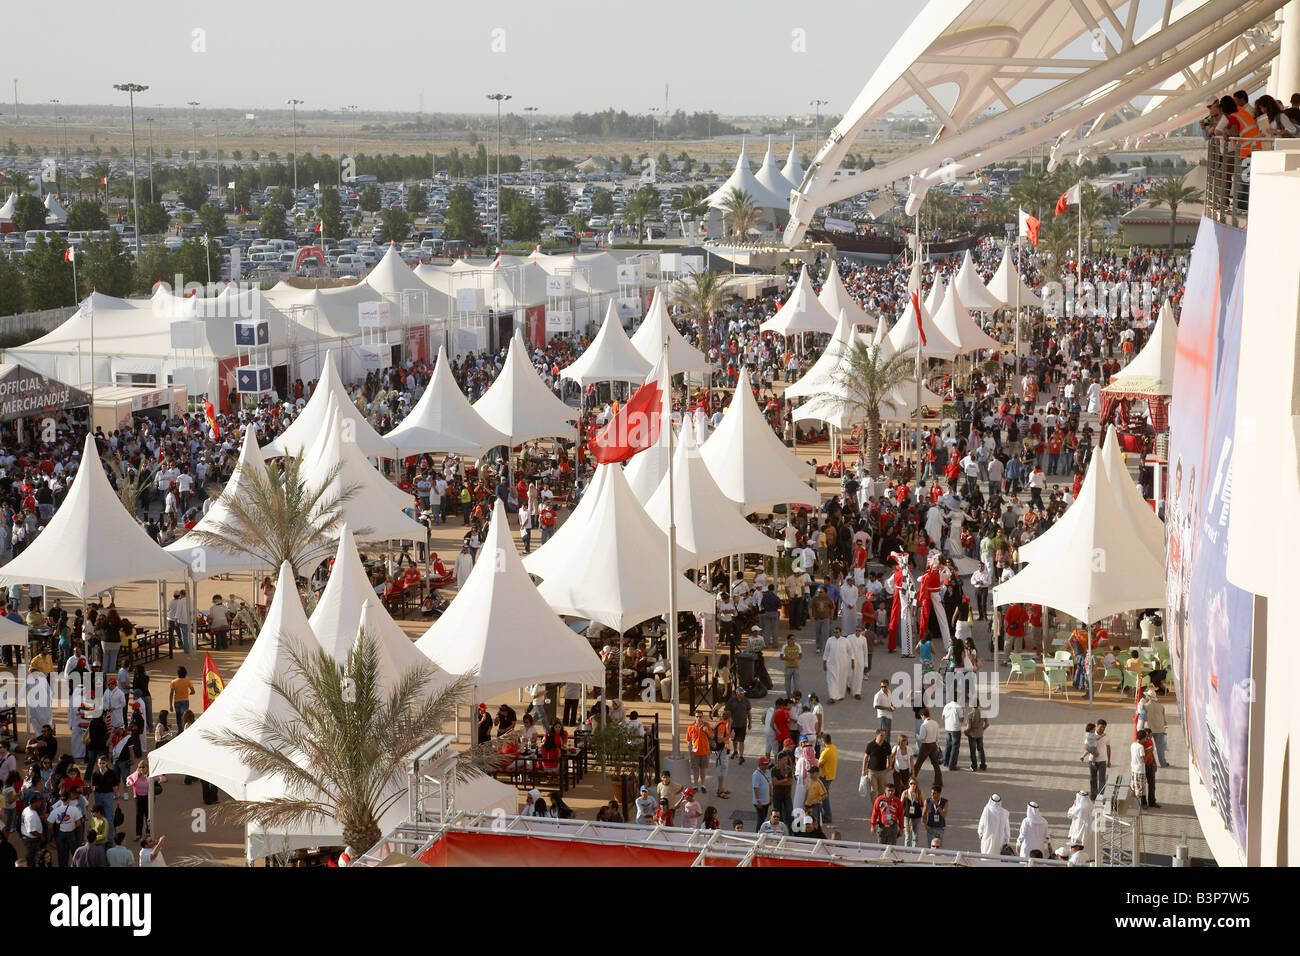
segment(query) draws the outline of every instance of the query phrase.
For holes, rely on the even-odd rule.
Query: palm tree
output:
[[[865,463],[870,474],[877,474],[881,439],[881,407],[891,410],[898,408],[889,395],[892,390],[915,379],[915,354],[912,347],[888,356],[874,344],[858,341],[848,350],[832,378],[833,389],[814,396],[814,400],[824,402],[836,410],[846,413],[852,420],[866,422]]]
[[[735,296],[727,287],[727,278],[721,273],[708,270],[678,277],[668,289],[669,305],[681,307],[697,321],[700,331],[700,346],[707,353],[711,343],[711,321],[727,300]]]
[[[757,225],[761,216],[761,212],[747,192],[737,187],[732,187],[723,199],[721,205],[725,221],[729,226],[733,234],[743,240],[751,229]]]
[[[215,519],[207,529],[196,527],[185,536],[201,547],[210,547],[247,555],[270,568],[277,568],[288,561],[296,576],[299,569],[311,567],[334,549],[343,518],[342,505],[356,494],[358,485],[349,485],[336,494],[326,494],[338,473],[337,466],[318,483],[309,483],[302,472],[302,456],[286,457],[277,475],[275,468],[241,470],[239,491],[226,499],[230,517]],[[354,533],[365,534],[368,529],[353,528]]]
[[[625,203],[623,216],[625,221],[636,226],[637,242],[641,242],[644,235],[644,223],[659,207],[659,199],[656,191],[651,187],[642,187]]]
[[[1155,184],[1148,193],[1148,200],[1152,206],[1166,205],[1170,210],[1170,231],[1169,250],[1173,251],[1175,243],[1177,212],[1180,206],[1203,202],[1203,197],[1199,190],[1185,184],[1185,174],[1167,176]]]
[[[1044,171],[1039,171],[1022,176],[1011,189],[1011,197],[1019,204],[1041,221],[1044,217],[1044,210],[1053,208],[1056,201],[1063,189],[1058,188],[1059,184],[1054,176]]]
[[[142,465],[134,474],[121,458],[116,456],[110,459],[110,464],[116,480],[116,489],[118,497],[124,507],[132,516],[137,516],[138,503],[143,490],[151,485],[155,469]]]
[[[709,194],[707,187],[699,184],[695,184],[685,187],[672,201],[672,208],[680,213],[685,220],[695,222],[707,216],[710,207],[706,201]]]
[[[406,766],[411,755],[439,734],[472,684],[473,674],[459,676],[434,691],[432,665],[408,672],[386,693],[382,685],[377,641],[363,629],[345,661],[340,663],[322,649],[307,657],[293,652],[288,674],[271,676],[272,692],[288,706],[286,717],[269,713],[250,716],[246,731],[226,736],[204,731],[207,741],[232,750],[246,766],[260,775],[274,777],[285,785],[286,795],[260,801],[238,800],[221,805],[218,816],[235,824],[255,823],[271,829],[304,820],[335,821],[342,826],[343,843],[362,853],[382,838],[379,821],[397,801],[406,798]],[[464,778],[492,765],[493,758],[477,748],[457,762],[457,775]]]

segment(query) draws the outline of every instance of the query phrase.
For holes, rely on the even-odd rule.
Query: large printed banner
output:
[[[1202,218],[1191,260],[1179,326],[1171,417],[1167,514],[1167,628],[1174,680],[1194,768],[1243,854],[1246,834],[1245,786],[1248,749],[1253,596],[1227,582],[1226,563],[1231,522],[1231,474],[1242,313],[1245,232]]]

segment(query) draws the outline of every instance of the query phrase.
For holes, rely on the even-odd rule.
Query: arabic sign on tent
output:
[[[88,405],[90,400],[87,393],[19,364],[0,365],[0,421],[6,422],[22,418]]]

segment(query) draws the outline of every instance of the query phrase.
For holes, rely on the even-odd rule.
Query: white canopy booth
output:
[[[738,385],[721,423],[701,448],[700,453],[712,477],[726,497],[740,506],[742,513],[746,514],[781,503],[797,503],[817,507],[821,496],[805,482],[813,474],[813,468],[797,459],[773,432],[759,410],[751,389],[748,370],[741,368]]]
[[[950,283],[950,291],[956,290],[967,309],[991,313],[1002,307],[1002,302],[991,293],[979,276],[968,248],[965,253],[960,267]]]
[[[739,189],[748,195],[756,207],[765,210],[785,209],[789,204],[786,193],[778,195],[757,179],[751,170],[749,160],[742,140],[742,146],[733,171],[726,181],[707,197],[706,202],[712,208],[719,209],[730,194],[732,189]],[[793,187],[787,185],[783,188],[787,190]]]
[[[134,516],[128,513],[106,478],[93,435],[87,435],[78,468],[64,501],[39,533],[20,554],[0,568],[0,586],[37,584],[56,589],[84,600],[118,585],[140,581],[178,581],[186,579],[188,567],[182,560],[162,549],[149,537]]]
[[[822,289],[817,298],[829,315],[838,317],[843,311],[848,317],[849,323],[853,326],[863,325],[869,331],[873,331],[877,323],[877,318],[867,313],[848,291],[839,273],[837,260],[832,258],[829,270],[823,282]]]
[[[934,325],[948,341],[956,347],[958,354],[975,352],[981,349],[999,349],[1000,344],[984,332],[975,322],[968,311],[958,289],[950,285],[937,312],[933,318]],[[929,352],[928,342],[925,348]]]
[[[774,315],[760,325],[760,332],[772,332],[786,337],[805,332],[832,333],[836,327],[836,317],[826,309],[814,292],[806,263],[801,268],[799,277],[790,295]]]
[[[445,347],[440,345],[433,374],[420,398],[407,417],[383,437],[400,457],[429,452],[441,452],[480,456],[489,448],[507,443],[508,437],[489,425],[470,404],[456,383],[450,369]]]
[[[526,348],[518,336],[512,336],[502,370],[484,395],[472,406],[488,425],[507,436],[511,445],[521,444],[533,439],[545,437],[575,438],[576,430],[572,423],[578,419],[577,412],[562,401],[545,385],[527,357]]]
[[[846,310],[842,309],[837,313],[839,317],[834,333],[819,357],[801,378],[787,387],[782,394],[784,398],[810,397],[826,390],[834,377],[845,355],[859,339],[859,334],[855,332],[853,324]]]
[[[1167,298],[1159,309],[1156,322],[1149,339],[1129,363],[1115,375],[1111,382],[1102,391],[1112,394],[1148,395],[1168,398],[1172,396],[1178,330],[1170,303]]]
[[[591,343],[575,361],[560,372],[560,377],[574,381],[584,386],[598,382],[612,381],[641,383],[650,372],[652,365],[635,347],[624,330],[615,303],[611,301],[599,330]]]
[[[657,363],[663,351],[665,341],[669,341],[669,370],[672,375],[694,372],[707,373],[711,368],[704,354],[686,342],[669,317],[664,293],[661,287],[655,289],[650,306],[643,321],[629,340],[651,367]]]
[[[586,640],[565,625],[538,592],[521,561],[512,536],[504,504],[498,498],[476,565],[448,608],[413,646],[442,670],[452,674],[474,674],[474,703],[534,683],[580,682],[601,687],[606,669]]]
[[[926,341],[922,346],[913,305],[909,301],[887,334],[887,340],[895,353],[920,350],[923,359],[952,360],[962,351],[958,345],[950,340],[936,324],[926,303],[921,305],[921,322]],[[945,295],[941,292],[936,293],[932,288],[932,297],[937,296],[941,300]],[[942,283],[936,278],[935,289],[942,289]]]
[[[1004,245],[1003,257],[997,270],[986,286],[987,291],[1002,307],[1014,309],[1019,308],[1043,308],[1044,304],[1041,298],[1028,286],[1012,261],[1011,244]]]
[[[755,178],[771,195],[788,203],[790,192],[798,188],[798,183],[790,181],[777,166],[775,157],[772,151],[770,136],[765,155]]]
[[[323,428],[331,398],[335,401],[341,417],[352,421],[356,444],[366,457],[394,457],[393,446],[373,428],[353,403],[340,379],[332,354],[326,354],[322,376],[308,401],[286,430],[261,450],[265,458],[299,454],[317,441]]]

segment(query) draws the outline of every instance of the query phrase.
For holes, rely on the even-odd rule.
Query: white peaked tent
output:
[[[1165,525],[1142,495],[1125,466],[1114,428],[1107,428],[1100,452],[1104,469],[1127,520],[1155,557],[1163,564],[1165,560]]]
[[[1156,323],[1150,338],[1139,353],[1121,370],[1104,390],[1109,393],[1127,393],[1135,395],[1172,396],[1178,328],[1174,320],[1172,306],[1167,298],[1159,310]]]
[[[434,371],[420,399],[402,422],[384,436],[400,457],[428,452],[443,452],[480,456],[489,448],[506,444],[509,438],[486,423],[470,404],[456,383],[451,372],[444,347],[440,345]]]
[[[966,250],[962,263],[951,283],[952,288],[959,294],[964,305],[969,310],[992,312],[1002,307],[1001,301],[991,293],[980,278],[972,259],[971,252]]]
[[[1025,282],[1012,261],[1010,242],[1004,248],[1003,258],[993,277],[989,281],[986,287],[991,296],[1007,308],[1044,308],[1044,302]]]
[[[1000,344],[981,329],[971,316],[958,289],[950,287],[947,291],[939,310],[934,315],[934,323],[944,336],[956,346],[960,353],[974,352],[983,349],[999,349]]]
[[[600,686],[604,680],[604,666],[585,638],[568,628],[539,594],[518,555],[503,502],[495,502],[492,517],[479,558],[466,581],[441,617],[413,645],[443,671],[458,675],[474,672],[475,695],[479,701],[533,683],[579,682]],[[573,576],[582,577],[575,567]]]
[[[150,775],[189,775],[212,783],[236,799],[247,799],[249,784],[258,776],[234,751],[209,739],[227,739],[234,734],[244,734],[269,745],[272,740],[256,732],[259,724],[269,720],[293,718],[290,703],[274,690],[271,682],[277,679],[292,690],[301,685],[294,673],[293,658],[308,659],[320,649],[304,611],[292,571],[287,561],[280,569],[275,593],[260,631],[247,656],[219,695],[187,731],[149,753]]]
[[[527,348],[518,334],[512,336],[502,370],[487,391],[472,407],[489,425],[509,438],[511,446],[537,438],[550,437],[573,438],[577,432],[572,422],[578,418],[577,411],[566,405],[543,382],[528,358]]]
[[[250,423],[245,429],[239,458],[229,480],[207,513],[202,517],[193,530],[211,531],[219,524],[234,521],[229,503],[245,491],[248,486],[250,472],[265,474],[265,463],[260,449],[257,444],[256,426]],[[188,533],[166,547],[166,551],[190,566],[192,578],[199,579],[237,571],[266,570],[265,563],[243,552],[195,544]]]
[[[786,162],[780,172],[797,190],[801,184],[804,174],[796,148],[793,134],[790,151]]]
[[[68,213],[60,204],[53,193],[46,195],[44,204],[47,211],[47,215],[46,220],[47,224],[62,224],[67,222],[68,217]]]
[[[734,394],[721,423],[701,448],[700,453],[714,480],[725,495],[747,514],[780,503],[799,503],[816,507],[820,502],[820,495],[804,482],[812,473],[812,468],[797,459],[774,433],[759,410],[751,389],[748,371],[742,367]]]
[[[357,445],[366,457],[392,457],[394,453],[392,445],[374,429],[352,402],[337,372],[332,354],[326,353],[323,372],[311,397],[287,429],[261,450],[266,458],[302,453],[317,441],[321,433],[331,398],[336,402],[340,417],[352,419]]]
[[[702,567],[712,561],[729,555],[751,553],[776,555],[777,541],[761,532],[741,515],[735,503],[728,499],[717,486],[700,456],[691,423],[686,421],[678,433],[674,454],[672,499],[675,503],[674,515],[677,545],[691,555],[691,567]],[[645,507],[646,512],[660,529],[667,533],[669,526],[669,482],[666,475]]]
[[[755,175],[756,180],[774,196],[784,200],[788,207],[789,193],[799,185],[788,180],[778,168],[771,147],[771,141],[770,136],[767,150],[759,170]]]
[[[616,304],[611,300],[604,320],[593,341],[575,361],[560,372],[560,377],[575,381],[582,385],[605,381],[618,381],[642,383],[653,365],[640,354],[627,336],[617,312]]]
[[[847,314],[850,323],[855,326],[864,325],[869,330],[874,330],[878,320],[866,312],[848,291],[844,285],[838,269],[837,261],[832,257],[830,268],[823,282],[822,290],[818,295],[818,300],[830,315],[838,317],[843,312]]]
[[[0,208],[0,221],[11,221],[15,210],[17,196],[17,192],[11,192],[5,202]]]
[[[838,313],[838,322],[835,330],[822,353],[804,375],[797,381],[786,388],[782,394],[784,398],[808,397],[830,390],[844,354],[858,341],[854,327],[845,310],[841,309]]]
[[[351,530],[344,524],[328,581],[309,620],[314,634],[321,647],[335,659],[342,663],[356,643],[362,623],[376,644],[380,683],[384,692],[390,691],[409,673],[419,668],[432,670],[429,662],[416,648],[413,642],[385,610],[366,574]],[[445,675],[436,675],[426,687],[426,696],[431,696],[447,683]]]
[[[931,316],[935,315],[942,305],[946,292],[946,287],[941,274],[936,272],[929,294],[922,301],[925,310]],[[914,266],[913,272],[916,276],[918,271]],[[915,281],[919,281],[918,275]]]
[[[674,375],[690,372],[707,372],[711,368],[704,354],[686,342],[669,317],[663,289],[655,288],[651,304],[643,321],[630,340],[640,355],[652,366],[658,362],[663,350],[665,339],[669,340],[669,372]]]
[[[547,543],[522,560],[526,571],[543,579],[538,591],[555,613],[592,619],[622,633],[637,624],[668,612],[668,537],[645,512],[630,490],[620,467],[601,464],[574,512]],[[708,613],[715,609],[714,597],[678,573],[675,583],[678,611]],[[689,568],[690,556],[678,545],[678,567]]]
[[[188,569],[181,560],[165,551],[148,536],[132,514],[126,511],[105,475],[93,436],[86,436],[81,462],[65,499],[39,535],[16,557],[0,568],[0,585],[42,584],[84,599],[112,587],[134,581],[183,580]]]
[[[947,338],[934,322],[933,315],[925,303],[921,303],[921,319],[927,343],[921,346],[915,312],[909,300],[893,326],[887,334],[887,341],[895,353],[910,351],[913,355],[919,347],[924,358],[951,359],[960,353],[961,349]],[[936,277],[936,287],[942,288],[942,283]],[[941,300],[945,295],[941,292],[937,294]]]
[[[452,297],[444,290],[433,286],[411,269],[399,254],[395,243],[390,243],[388,250],[361,283],[387,298],[399,300],[414,298],[419,303],[426,316],[450,317],[454,304]],[[393,323],[397,324],[398,316],[393,314]]]
[[[1048,606],[1090,624],[1119,612],[1138,608],[1164,606],[1164,562],[1153,555],[1130,525],[1101,462],[1101,453],[1095,453],[1078,498],[1057,523],[1038,540],[1027,567],[1008,581],[994,588],[994,602],[997,607],[1012,603],[1030,603]]]
[[[814,292],[807,265],[801,267],[799,277],[789,297],[776,313],[760,325],[760,332],[772,332],[784,336],[807,332],[833,332],[836,327],[836,316],[828,311]]]
[[[622,465],[624,476],[636,499],[644,506],[655,492],[667,471],[670,457],[669,450],[670,430],[661,426],[658,439],[654,445],[635,455]],[[665,391],[662,412],[662,422],[671,422],[671,394]]]
[[[750,170],[749,160],[742,140],[742,147],[733,172],[721,186],[706,198],[706,203],[712,208],[721,208],[734,187],[748,194],[754,205],[761,209],[787,209],[789,205],[788,198],[783,198],[761,183]]]
[[[354,493],[340,505],[343,520],[354,529],[366,529],[353,532],[363,541],[401,540],[422,540],[426,538],[426,528],[401,510],[414,504],[413,496],[397,488],[370,465],[347,434],[335,400],[331,398],[317,441],[303,456],[302,476],[310,488],[328,487],[323,499],[331,500],[350,487]]]

